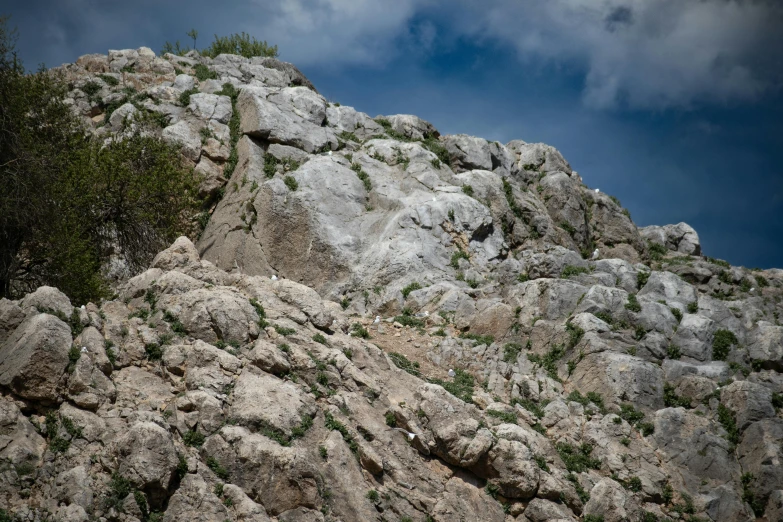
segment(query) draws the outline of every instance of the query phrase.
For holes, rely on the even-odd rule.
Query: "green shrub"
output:
[[[450,266],[455,269],[459,269],[459,260],[464,259],[469,260],[468,254],[461,249],[459,249],[453,253],[450,262]]]
[[[522,346],[516,343],[509,343],[504,346],[503,353],[503,361],[512,364],[516,362],[522,349]]]
[[[392,427],[392,428],[397,426],[397,423],[396,418],[394,413],[390,411],[387,411],[385,415],[385,421],[388,426]]]
[[[313,341],[314,341],[324,345],[327,344],[327,340],[322,334],[318,333],[317,333],[312,337]]]
[[[274,325],[274,328],[276,332],[280,335],[284,336],[288,336],[292,335],[296,333],[296,330],[292,328],[285,327],[278,325]]]
[[[298,188],[298,183],[295,178],[289,175],[288,175],[284,177],[284,182],[288,189],[292,191],[296,191]]]
[[[201,82],[212,79],[217,79],[219,78],[218,74],[214,71],[210,70],[206,65],[198,64],[193,67],[196,78]]]
[[[769,282],[768,281],[764,276],[760,275],[754,275],[755,280],[758,287],[760,288],[764,288],[769,286]]]
[[[534,354],[528,355],[528,359],[532,362],[541,366],[547,373],[550,378],[559,382],[560,379],[557,373],[557,362],[562,358],[565,353],[565,348],[561,345],[557,345],[552,348],[542,356]]]
[[[242,32],[229,35],[224,37],[214,36],[214,40],[209,46],[200,52],[203,56],[214,58],[221,54],[235,54],[246,58],[259,57],[278,57],[278,49],[276,45],[272,46],[268,45],[266,41],[260,41],[246,33]]]
[[[379,493],[374,489],[372,489],[367,492],[366,497],[366,498],[370,500],[371,502],[376,503],[379,501],[380,497]]]
[[[678,323],[682,321],[683,315],[682,311],[675,307],[670,307],[671,312],[675,317]]]
[[[731,345],[738,345],[738,340],[734,333],[725,329],[720,329],[715,332],[712,344],[713,352],[713,359],[722,361],[726,359],[729,353]]]
[[[187,432],[183,435],[183,441],[186,445],[196,447],[201,447],[205,440],[205,436],[197,431],[198,430],[194,429]]]
[[[667,248],[663,245],[656,243],[652,242],[648,240],[648,249],[650,256],[652,260],[660,261],[667,252]]]
[[[161,359],[163,355],[163,351],[160,345],[156,343],[146,343],[145,346],[145,351],[147,358],[151,361],[156,361]]]
[[[625,304],[625,308],[630,311],[638,313],[642,310],[641,306],[637,299],[636,294],[629,294],[627,303]]]
[[[209,469],[213,471],[217,477],[225,481],[229,479],[229,473],[215,458],[210,456],[206,459],[206,463]]]
[[[642,485],[641,481],[639,477],[633,476],[626,481],[623,485],[627,489],[634,492],[638,492],[642,490]]]
[[[182,92],[179,97],[179,102],[183,107],[187,107],[190,103],[190,97],[194,94],[199,92],[198,88],[194,87]]]
[[[413,291],[421,289],[422,287],[418,282],[414,281],[409,284],[402,289],[401,291],[404,299],[407,299],[408,295]]]
[[[736,445],[739,441],[739,430],[737,426],[734,413],[727,407],[721,403],[718,407],[717,413],[719,422],[727,432],[727,439],[731,444]]]
[[[495,341],[494,336],[488,334],[486,335],[482,335],[465,332],[459,334],[459,338],[475,341],[479,345],[483,344],[489,346]]]
[[[368,330],[364,326],[357,322],[353,324],[351,330],[351,335],[357,337],[364,339],[370,339],[371,337]]]
[[[407,357],[402,354],[395,352],[390,352],[389,356],[393,363],[399,368],[413,375],[420,376],[419,367],[419,363],[410,361]]]
[[[471,197],[474,197],[474,190],[472,186],[468,184],[462,186],[462,192]]]
[[[600,469],[600,460],[590,457],[593,448],[588,444],[583,444],[577,447],[567,443],[561,442],[556,444],[556,448],[568,471],[574,473],[580,473],[592,469]]]
[[[119,80],[116,78],[107,74],[99,74],[98,77],[107,85],[111,87],[117,86],[119,84]]]
[[[490,416],[498,419],[505,423],[512,424],[517,424],[517,417],[515,413],[510,412],[506,412],[495,410],[487,410],[486,414]]]
[[[563,268],[561,274],[561,278],[567,278],[581,274],[587,273],[590,271],[584,267],[580,267],[572,265],[568,265]]]
[[[0,288],[0,297],[15,297],[42,285],[57,286],[77,305],[108,296],[108,283],[100,269],[115,252],[120,252],[132,272],[146,268],[153,256],[186,230],[188,218],[182,203],[192,198],[193,191],[184,190],[186,184],[195,185],[192,173],[183,169],[178,150],[139,129],[122,140],[104,144],[104,139],[85,134],[81,122],[64,102],[68,89],[64,76],[52,71],[26,74],[23,65],[14,55],[13,40],[4,19],[0,23],[0,94],[3,116],[0,120]]]
[[[649,272],[641,271],[637,273],[637,288],[640,290],[646,285],[649,278],[651,274],[651,272]]]
[[[472,403],[472,397],[474,389],[474,379],[472,375],[460,369],[455,370],[456,375],[451,382],[447,382],[437,379],[430,379],[431,383],[440,385],[451,394],[467,403]]]
[[[677,360],[681,358],[681,351],[679,347],[673,344],[670,344],[667,349],[667,357],[670,359]]]
[[[687,309],[688,313],[693,314],[694,314],[698,313],[699,307],[698,308],[698,303],[699,302],[696,301],[692,302],[687,305]]]
[[[424,321],[415,317],[412,312],[409,308],[404,308],[401,315],[395,317],[394,320],[402,325],[417,328],[423,328],[425,325]]]
[[[664,403],[666,407],[680,407],[689,408],[691,407],[691,403],[690,399],[678,396],[673,385],[669,383],[664,383]]]

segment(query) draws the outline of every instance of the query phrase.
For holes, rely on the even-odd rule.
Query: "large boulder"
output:
[[[48,314],[31,315],[18,326],[14,332],[0,347],[0,386],[10,389],[14,393],[26,399],[48,402],[59,401],[61,380],[69,363],[69,352],[72,340],[69,326],[56,317]]]
[[[701,249],[699,237],[697,233],[692,227],[682,222],[675,225],[655,226],[644,227],[639,229],[641,236],[650,241],[664,246],[668,249],[685,254],[692,255],[701,255]]]
[[[115,452],[119,460],[119,473],[130,481],[133,486],[144,491],[155,505],[159,506],[168,495],[168,491],[176,475],[175,471],[179,462],[178,456],[170,435],[164,428],[152,422],[137,422],[130,427],[125,434],[115,442]]]

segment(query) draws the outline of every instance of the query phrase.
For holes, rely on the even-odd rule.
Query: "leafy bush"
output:
[[[187,107],[190,103],[190,97],[194,94],[199,92],[198,88],[194,87],[182,92],[179,97],[179,102],[183,107]]]
[[[419,363],[410,361],[407,357],[402,354],[396,352],[392,352],[388,354],[390,358],[394,363],[397,367],[413,375],[420,376],[419,367]]]
[[[739,442],[739,431],[734,414],[729,408],[722,404],[719,404],[717,412],[718,416],[718,421],[727,432],[727,440],[731,443],[735,445]]]
[[[43,285],[57,286],[77,305],[107,296],[107,282],[100,269],[115,253],[135,272],[147,267],[155,254],[188,229],[188,211],[192,208],[195,180],[191,172],[182,168],[179,150],[139,130],[120,141],[104,142],[84,132],[81,122],[63,101],[67,94],[67,83],[54,71],[27,75],[15,54],[12,36],[4,18],[0,23],[0,208],[0,297],[15,297]]]
[[[640,291],[646,284],[649,279],[651,272],[641,271],[637,273],[637,287]]]
[[[212,79],[218,79],[218,74],[214,71],[210,70],[206,65],[202,64],[198,64],[193,67],[196,78],[200,81],[204,81]]]
[[[696,301],[692,302],[687,305],[687,309],[688,313],[693,314],[699,313],[698,312],[699,308],[698,307],[698,303],[699,302]]]
[[[641,306],[637,299],[636,294],[629,294],[627,303],[625,304],[625,308],[632,312],[637,312],[635,313],[641,312]]]
[[[568,265],[563,268],[561,274],[561,278],[567,278],[581,274],[588,273],[588,269],[584,267],[579,267],[572,265]]]
[[[472,186],[468,184],[462,186],[462,192],[471,197],[474,197],[474,190]]]
[[[288,175],[284,177],[284,182],[288,189],[292,191],[296,191],[298,188],[298,183],[295,178],[289,175]]]
[[[522,346],[516,343],[509,343],[504,346],[503,353],[503,361],[509,363],[515,364],[522,349]]]
[[[312,338],[314,341],[324,345],[328,343],[326,339],[322,334],[318,333],[316,333]]]
[[[408,295],[413,291],[421,289],[422,287],[418,282],[414,281],[409,284],[402,289],[401,291],[404,299],[407,299]]]
[[[221,37],[215,35],[212,44],[200,52],[203,56],[214,58],[221,54],[233,54],[242,56],[246,58],[259,57],[278,57],[278,47],[268,45],[266,41],[260,41],[246,33],[242,33]]]
[[[669,383],[664,383],[664,403],[666,407],[680,407],[689,408],[691,407],[691,403],[690,399],[685,398],[681,397],[676,394],[674,386]]]
[[[679,347],[671,343],[667,349],[667,358],[677,360],[681,358],[681,351]]]
[[[450,267],[457,269],[459,268],[459,260],[464,259],[469,260],[468,254],[461,249],[458,249],[457,252],[453,253],[450,262]]]
[[[715,332],[712,344],[713,352],[713,359],[722,361],[726,359],[728,355],[731,345],[738,345],[738,340],[734,333],[725,329],[720,329]]]
[[[451,382],[447,382],[437,379],[431,379],[430,382],[441,386],[453,395],[467,403],[472,403],[472,396],[474,389],[474,379],[472,375],[460,369],[455,370],[456,375]]]
[[[412,312],[409,308],[404,308],[401,315],[396,316],[393,320],[405,326],[408,326],[416,328],[423,328],[425,325],[424,321],[415,317]]]
[[[593,448],[588,444],[582,444],[579,448],[567,443],[561,442],[555,446],[568,471],[575,473],[580,473],[590,469],[600,469],[600,460],[590,457]]]

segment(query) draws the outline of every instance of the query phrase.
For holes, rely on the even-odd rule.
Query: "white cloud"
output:
[[[645,109],[691,106],[695,104],[752,100],[781,82],[780,58],[783,41],[779,28],[783,26],[783,3],[775,0],[380,0],[284,0],[271,9],[267,0],[262,23],[264,37],[279,44],[285,58],[304,65],[327,64],[336,67],[344,64],[379,65],[411,49],[437,45],[435,26],[426,21],[410,26],[417,15],[447,26],[452,36],[463,36],[514,46],[524,64],[545,61],[579,66],[585,70],[584,103],[595,108],[609,108],[621,105]]]
[[[768,89],[780,86],[780,59],[783,48],[783,4],[774,0],[550,0],[545,2],[511,0],[495,2],[478,20],[471,15],[472,34],[512,44],[522,59],[541,58],[552,61],[576,63],[585,68],[584,102],[600,109],[624,104],[636,108],[655,109],[692,106],[696,103],[753,100]],[[462,3],[469,11],[475,7],[473,0],[467,0]]]
[[[336,67],[347,64],[380,65],[398,53],[397,45],[400,39],[417,39],[426,41],[431,35],[425,25],[421,31],[410,32],[409,24],[416,11],[430,2],[418,0],[282,0],[270,9],[268,1],[255,0],[262,8],[258,21],[263,27],[254,24],[253,30],[248,32],[263,34],[265,39],[278,45],[285,59],[301,65],[324,64]]]

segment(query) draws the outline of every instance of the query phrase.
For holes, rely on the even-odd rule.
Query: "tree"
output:
[[[196,50],[196,42],[198,34],[198,32],[196,29],[192,28],[188,33],[186,33],[187,36],[193,39],[193,49]]]
[[[123,266],[132,274],[144,268],[158,251],[187,230],[195,205],[195,180],[192,170],[183,168],[179,150],[163,142],[141,121],[135,124],[135,130],[105,144],[91,135],[63,100],[68,88],[58,75],[43,70],[27,75],[15,52],[15,31],[7,30],[7,18],[0,18],[0,297],[13,297],[32,290],[42,284],[57,286],[77,304],[105,296],[108,292],[106,269],[110,262]]]

